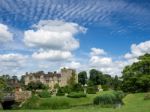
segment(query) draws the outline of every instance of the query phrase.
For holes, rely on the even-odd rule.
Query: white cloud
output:
[[[74,38],[75,34],[79,33],[80,32],[84,32],[87,30],[83,27],[82,27],[75,23],[71,23],[62,21],[54,20],[42,20],[44,21],[40,21],[37,25],[33,25],[33,27],[37,30],[28,30],[24,32],[24,41],[27,46],[32,47],[45,48],[50,49],[54,49],[61,50],[59,49],[66,50],[73,50],[78,48],[79,46],[79,42],[78,40]]]
[[[3,42],[1,43],[6,42],[14,40],[13,39],[13,34],[8,30],[8,26],[4,25],[5,24],[0,24],[0,42]]]
[[[80,69],[81,65],[80,62],[73,61],[67,64],[69,65],[66,65],[70,68],[76,69]]]
[[[95,48],[91,48],[91,53],[89,54],[94,55],[105,55],[106,53],[103,49]]]
[[[27,63],[26,62],[28,58],[28,56],[25,56],[21,54],[9,53],[11,54],[0,54],[0,72],[3,73],[11,73],[11,75],[14,71],[19,72],[23,66],[24,67]]]
[[[111,64],[112,63],[112,59],[108,57],[104,57],[96,56],[92,56],[90,60],[90,62],[94,67],[94,65],[99,66],[106,66]]]
[[[43,60],[58,61],[69,60],[72,56],[71,52],[67,51],[55,50],[50,50],[46,51],[39,51],[32,54],[32,56],[34,59]]]
[[[149,41],[141,42],[142,43],[135,45],[137,44],[132,44],[131,47],[131,52],[124,55],[125,58],[129,60],[130,59],[135,59],[140,56],[145,54],[146,53],[150,53],[150,39]]]
[[[98,54],[100,53],[93,53],[93,48],[92,50],[91,48],[92,52],[89,53],[92,54],[89,60],[89,68],[95,68],[105,73],[107,73],[114,76],[115,75],[120,75],[121,77],[121,72],[122,72],[124,67],[138,61],[138,57],[145,54],[146,53],[150,53],[150,41],[146,41],[144,42],[140,42],[142,43],[135,45],[137,44],[132,44],[131,47],[131,52],[125,54],[123,58],[121,59],[114,60],[110,57],[99,55]],[[105,52],[104,50],[103,52]]]

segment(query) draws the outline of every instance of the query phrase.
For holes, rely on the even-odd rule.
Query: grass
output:
[[[15,110],[11,111],[13,110],[7,111],[0,111],[1,112],[30,112],[28,111],[33,112],[150,112],[150,100],[144,100],[144,93],[139,93],[137,94],[130,94],[125,97],[123,101],[124,101],[125,105],[124,105],[120,108],[114,109],[116,108],[102,108],[98,106],[84,106],[74,107],[69,109],[53,110]],[[70,101],[72,105],[82,105],[87,103],[91,103],[93,101],[92,99],[97,95],[89,95],[88,94],[87,99],[82,98],[78,99],[75,99],[67,98],[68,101]],[[52,100],[57,100],[55,99],[60,100],[66,98],[64,97],[52,97],[51,101]],[[47,99],[43,99],[41,100],[45,100]]]

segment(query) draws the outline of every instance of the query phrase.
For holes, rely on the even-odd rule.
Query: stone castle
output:
[[[53,72],[55,73],[49,72],[46,74],[42,71],[41,71],[34,73],[27,73],[24,75],[24,79],[25,85],[28,85],[28,83],[33,82],[37,82],[39,81],[46,85],[47,85],[51,88],[54,88],[54,85],[59,84],[59,86],[66,86],[68,81],[71,77],[74,71],[75,73],[75,70],[73,69],[68,69],[64,68],[60,70],[62,71],[59,73]],[[77,75],[76,77],[76,82],[77,80]]]

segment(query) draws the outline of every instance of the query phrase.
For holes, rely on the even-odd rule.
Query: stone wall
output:
[[[16,91],[15,94],[15,101],[18,102],[22,102],[31,97],[32,94],[31,91]]]

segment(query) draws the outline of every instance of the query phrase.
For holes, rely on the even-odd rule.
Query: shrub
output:
[[[39,103],[38,100],[39,102],[39,97],[34,95],[26,101],[22,106],[23,109],[37,109],[39,107]]]
[[[116,98],[117,97],[113,94],[109,94],[111,93],[107,94],[109,93],[98,96],[95,98],[94,97],[94,102],[93,103],[97,105],[101,104],[102,105],[110,104],[114,104],[114,102]]]
[[[150,93],[147,93],[146,95],[145,93],[144,100],[150,100]]]
[[[103,92],[104,91],[110,90],[109,89],[108,85],[102,85]]]
[[[60,87],[57,92],[56,95],[57,96],[64,96],[65,94],[64,88],[62,87]]]
[[[121,91],[114,91],[113,93],[115,94],[116,98],[116,102],[121,103],[122,103],[122,99],[125,97],[125,93]]]
[[[73,92],[71,93],[66,96],[72,98],[76,98],[87,97],[85,96],[87,95],[82,92]]]
[[[95,99],[94,97],[93,103],[96,105],[103,105],[101,106],[110,105],[114,105],[120,103],[122,103],[122,99],[124,96],[122,92],[114,92],[116,91],[109,93],[105,93],[101,95],[96,97]]]
[[[96,94],[97,90],[98,89],[94,86],[90,87],[87,87],[87,93],[90,94]]]
[[[42,98],[46,98],[51,97],[51,95],[48,91],[44,90],[42,92],[38,92],[38,96]]]
[[[81,84],[74,84],[73,86],[72,84],[71,91],[74,92],[84,91],[84,90]]]
[[[66,85],[63,89],[65,93],[70,93],[71,91],[71,87],[67,85],[67,87]]]

